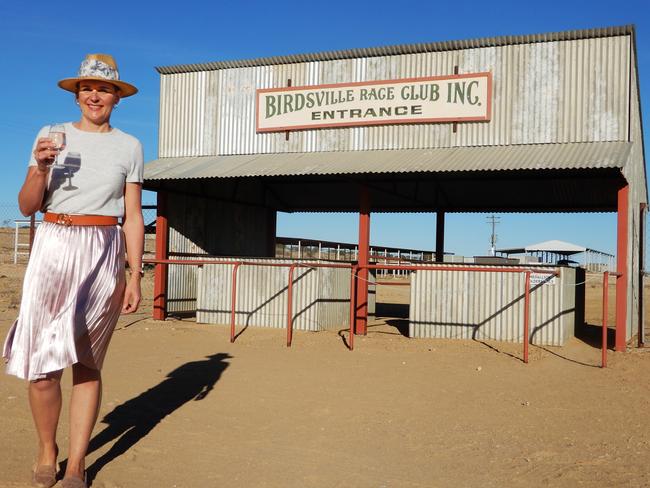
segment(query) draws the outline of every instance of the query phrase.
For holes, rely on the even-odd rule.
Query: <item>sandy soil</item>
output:
[[[366,337],[356,339],[354,352],[345,349],[346,332],[295,333],[293,348],[284,347],[285,331],[249,328],[231,345],[226,326],[197,325],[191,321],[170,320],[159,322],[150,320],[152,281],[150,272],[145,281],[145,303],[138,314],[121,317],[104,368],[104,399],[87,461],[93,487],[376,487],[650,487],[650,358],[649,349],[610,354],[608,369],[599,369],[600,350],[577,338],[563,348],[531,347],[531,361],[527,366],[521,362],[521,344],[408,339],[399,332],[400,319],[386,318],[373,321]],[[0,426],[3,437],[0,487],[23,487],[28,478],[36,443],[24,382],[5,375],[0,382]],[[0,337],[4,337],[17,312],[24,264],[12,265],[6,255],[0,266]],[[588,285],[587,321],[599,324],[600,286],[596,276]],[[408,287],[381,287],[378,293],[380,303],[405,303]],[[60,425],[61,462],[66,458],[68,420],[65,406]],[[69,394],[69,373],[64,376],[64,393]]]

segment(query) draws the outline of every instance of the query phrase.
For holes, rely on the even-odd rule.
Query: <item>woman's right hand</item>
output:
[[[57,152],[55,144],[50,138],[43,137],[38,139],[36,147],[33,153],[38,167],[39,171],[43,172],[47,172],[50,166],[54,163]]]

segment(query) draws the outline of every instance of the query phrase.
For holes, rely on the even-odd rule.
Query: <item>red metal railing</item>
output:
[[[495,272],[514,273],[525,273],[524,316],[523,351],[523,359],[524,363],[529,363],[530,319],[530,276],[533,271],[529,268],[515,267],[493,267],[489,268],[474,266],[426,265],[410,265],[406,266],[386,265],[374,264],[376,265],[359,266],[355,267],[357,271],[362,268],[372,269],[403,270],[409,270],[413,271],[422,270],[449,271]],[[534,270],[535,273],[542,274],[547,274],[555,276],[559,275],[558,271],[542,270]],[[351,319],[350,328],[350,338],[354,336],[354,326]],[[350,344],[350,350],[354,349],[352,340]],[[351,309],[356,310],[356,303],[353,308],[351,303]],[[356,273],[353,269],[353,275]]]
[[[263,261],[218,260],[210,259],[201,260],[161,259],[144,259],[143,263],[165,266],[170,265],[194,265],[199,266],[208,264],[233,265],[232,278],[231,303],[230,342],[234,343],[236,335],[236,314],[237,292],[237,273],[240,267],[244,265],[250,265],[272,267],[285,267],[289,268],[287,307],[287,347],[291,347],[293,332],[293,275],[294,269],[298,267],[309,268],[345,268],[350,269],[354,266],[350,264],[318,263],[271,263]],[[351,309],[351,318],[353,313]]]
[[[602,334],[601,347],[602,351],[601,356],[601,368],[606,368],[607,366],[608,333],[608,315],[609,293],[609,277],[614,276],[618,278],[623,275],[619,273],[606,271],[603,275],[602,306]]]
[[[525,271],[525,290],[524,313],[524,324],[523,345],[523,349],[524,363],[528,364],[529,360],[529,350],[530,334],[529,330],[530,324],[530,271]]]
[[[231,319],[230,342],[234,344],[235,338],[235,331],[236,309],[236,301],[237,279],[237,272],[242,262],[236,262],[233,267],[232,276],[231,306]]]
[[[349,331],[349,342],[348,347],[350,351],[354,350],[354,327],[356,315],[356,288],[358,269],[358,264],[353,264],[351,269],[350,286],[350,308]]]
[[[287,347],[291,347],[293,332],[293,276],[295,268],[299,267],[306,268],[351,268],[350,294],[349,350],[354,350],[355,323],[357,317],[356,302],[356,290],[359,271],[363,269],[407,270],[412,271],[424,270],[449,271],[496,272],[513,273],[525,273],[523,356],[523,361],[527,364],[529,360],[530,296],[530,276],[533,271],[528,268],[514,267],[493,267],[489,268],[474,266],[424,265],[384,265],[378,264],[361,266],[356,264],[313,263],[271,263],[263,261],[217,260],[146,259],[144,263],[164,266],[171,265],[203,265],[210,264],[233,265],[232,278],[231,306],[230,342],[235,342],[236,332],[237,273],[240,266],[247,265],[274,267],[289,267],[287,306]],[[559,272],[546,270],[534,270],[535,273],[552,275],[557,276]],[[395,283],[388,283],[378,282],[377,284],[395,285]],[[604,314],[606,311],[606,304],[604,304]]]

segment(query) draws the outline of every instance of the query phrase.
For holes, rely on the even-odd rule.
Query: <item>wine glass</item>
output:
[[[66,137],[65,128],[63,124],[54,124],[49,126],[49,132],[48,136],[52,141],[54,145],[54,148],[57,152],[55,156],[54,165],[59,165],[58,160],[58,156],[61,151],[65,148],[66,142]]]

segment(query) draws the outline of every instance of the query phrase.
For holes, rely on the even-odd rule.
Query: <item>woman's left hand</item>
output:
[[[139,274],[131,278],[126,286],[122,310],[122,313],[127,314],[137,311],[139,305],[141,300],[141,290],[140,279]]]

